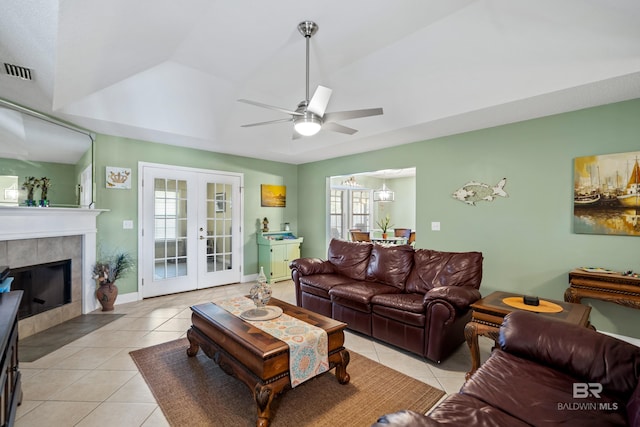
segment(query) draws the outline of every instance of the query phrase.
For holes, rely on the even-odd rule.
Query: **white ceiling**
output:
[[[0,0],[0,61],[33,68],[34,81],[23,81],[0,72],[0,97],[100,133],[297,164],[381,148],[640,97],[640,2],[636,0],[375,0],[272,1],[256,0],[59,0]],[[352,136],[322,130],[317,136],[292,140],[291,122],[242,129],[239,125],[288,117],[281,113],[237,102],[241,97],[293,110],[305,96],[305,41],[296,28],[303,20],[315,20],[320,30],[311,40],[311,93],[319,83],[334,90],[328,111],[383,107],[384,115],[342,122],[360,131]],[[57,141],[48,152],[60,154],[64,148]]]

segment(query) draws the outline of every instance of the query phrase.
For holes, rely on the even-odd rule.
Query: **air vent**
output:
[[[24,80],[32,80],[32,69],[16,65],[5,63],[4,65],[7,74],[11,76],[17,77]]]

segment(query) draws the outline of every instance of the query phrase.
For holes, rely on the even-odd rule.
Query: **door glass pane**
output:
[[[172,179],[154,178],[154,240],[155,244],[154,259],[154,279],[159,280],[187,275],[187,266],[186,262],[187,252],[187,197],[186,181]]]
[[[206,258],[207,272],[215,272],[233,268],[231,254],[232,248],[231,244],[232,224],[232,186],[228,184],[209,182],[206,189],[206,212],[207,216],[206,221],[207,226],[206,235],[207,243]]]

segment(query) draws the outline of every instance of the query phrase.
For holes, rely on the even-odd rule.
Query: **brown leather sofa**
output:
[[[425,426],[447,425],[456,426],[503,426],[507,427],[529,426],[640,426],[640,348],[628,343],[583,327],[517,310],[506,316],[500,331],[500,345],[463,386],[459,393],[449,396],[426,416],[408,410],[382,416],[374,427]]]
[[[349,242],[335,239],[330,242],[327,260],[316,258],[303,258],[292,261],[290,266],[295,287],[297,305],[347,323],[348,328],[425,357],[438,363],[452,353],[464,340],[464,327],[471,315],[469,305],[481,298],[479,288],[481,283],[483,258],[480,252],[455,253],[421,249],[414,250],[410,245],[384,246],[367,242]]]

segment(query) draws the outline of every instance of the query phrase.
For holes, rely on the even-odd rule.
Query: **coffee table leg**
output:
[[[271,413],[270,406],[272,401],[275,394],[271,388],[271,387],[260,384],[256,384],[254,391],[254,398],[257,405],[257,413],[258,417],[256,423],[256,427],[268,427],[270,423]]]
[[[350,356],[349,352],[345,349],[344,349],[337,353],[340,360],[336,362],[335,375],[338,380],[340,384],[345,384],[349,383],[350,379],[350,375],[347,373],[346,368],[350,361]]]
[[[190,347],[186,351],[188,356],[191,357],[195,357],[199,350],[199,345],[196,341],[194,334],[190,328],[187,332],[187,337],[190,343]]]

